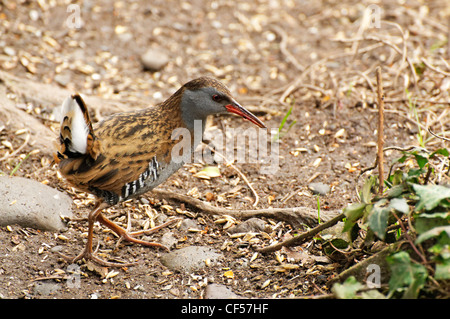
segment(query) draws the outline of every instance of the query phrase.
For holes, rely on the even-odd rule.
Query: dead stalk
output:
[[[312,237],[317,234],[323,230],[332,226],[343,220],[346,214],[342,213],[327,222],[320,224],[314,228],[306,232],[294,237],[279,243],[266,247],[258,249],[257,251],[263,253],[268,253],[276,251],[280,249],[285,246],[288,247],[293,246],[297,246],[301,244],[306,240]]]
[[[379,194],[383,194],[384,174],[384,156],[383,152],[384,140],[384,96],[382,84],[381,67],[378,67],[376,72],[377,78],[377,87],[378,109],[378,126],[377,159],[379,174]]]
[[[307,207],[272,208],[254,209],[229,209],[221,207],[215,207],[201,200],[193,198],[189,196],[177,193],[156,188],[151,192],[157,196],[169,200],[179,201],[197,209],[203,213],[211,215],[228,215],[240,219],[247,219],[255,217],[264,217],[287,222],[295,227],[299,227],[303,224],[317,224],[317,212]],[[321,219],[327,222],[319,225],[326,225],[329,220],[333,219],[341,213],[334,211],[321,211]]]
[[[5,160],[16,155],[28,144],[30,138],[30,134],[28,133],[25,139],[25,140],[21,146],[16,149],[16,150],[9,154],[7,154],[0,158],[0,162],[1,161]]]

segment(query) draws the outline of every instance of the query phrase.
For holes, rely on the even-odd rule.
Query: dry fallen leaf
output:
[[[209,192],[208,192],[206,193],[205,194],[205,198],[207,201],[211,201],[214,200],[215,196],[213,193]]]
[[[313,167],[318,167],[320,164],[322,160],[323,159],[319,157],[319,158],[316,159],[312,164]]]
[[[271,281],[272,280],[268,279],[261,285],[261,289],[263,289],[269,286],[269,285]]]
[[[197,173],[196,172],[193,176],[198,178],[205,179],[210,179],[212,178],[221,176],[219,168],[214,166],[208,166],[206,167]]]
[[[343,136],[345,133],[345,129],[343,128],[339,130],[335,133],[334,137],[336,138],[339,138]]]

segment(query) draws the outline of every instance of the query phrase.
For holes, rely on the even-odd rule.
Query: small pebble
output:
[[[199,229],[203,228],[197,223],[198,222],[192,219],[186,218],[181,222],[181,224],[178,230],[185,231],[191,229]]]
[[[308,185],[308,187],[313,193],[314,194],[322,195],[326,195],[331,191],[330,186],[320,182],[316,182],[318,183],[312,183]]]
[[[256,218],[251,218],[235,226],[231,227],[227,230],[228,233],[233,234],[240,233],[257,232],[264,231],[266,224],[262,219]]]
[[[144,69],[145,70],[151,71],[153,72],[161,70],[169,61],[169,56],[165,53],[158,49],[148,49],[145,53],[141,55],[141,62]]]

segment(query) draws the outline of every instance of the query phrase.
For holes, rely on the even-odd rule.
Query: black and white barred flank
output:
[[[138,191],[145,188],[145,186],[150,184],[156,181],[159,176],[160,170],[160,166],[155,155],[149,163],[148,168],[144,172],[139,175],[138,179],[128,183],[123,186],[122,189],[121,199],[125,199],[140,192]]]

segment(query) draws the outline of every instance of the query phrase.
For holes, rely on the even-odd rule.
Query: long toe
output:
[[[127,267],[132,266],[138,264],[138,261],[132,262],[133,263],[119,262],[111,262],[103,260],[91,252],[86,249],[84,249],[79,255],[75,257],[71,257],[58,252],[58,254],[69,262],[71,263],[75,263],[81,260],[87,261],[91,261],[101,266],[108,267]]]
[[[172,219],[158,226],[154,227],[150,229],[140,231],[130,232],[129,235],[134,236],[132,237],[143,235],[148,235],[158,231],[165,227],[178,222],[182,220],[181,218],[174,218],[176,219]]]

